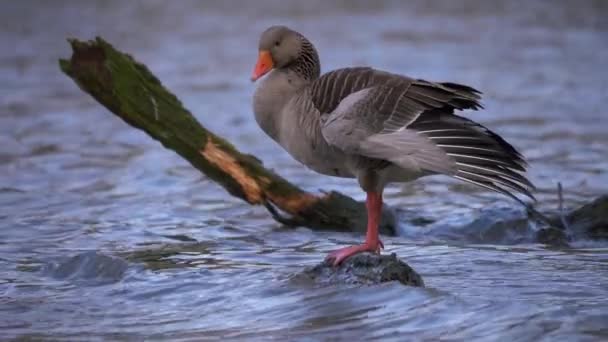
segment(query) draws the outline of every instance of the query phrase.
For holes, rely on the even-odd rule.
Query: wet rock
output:
[[[48,271],[50,275],[58,279],[65,279],[86,281],[100,284],[111,283],[121,280],[128,266],[127,262],[120,258],[104,255],[93,251],[76,255],[59,263],[49,265]]]
[[[340,266],[334,267],[330,262],[325,261],[313,267],[307,268],[296,276],[298,280],[309,281],[318,284],[326,285],[341,284],[361,284],[370,285],[393,281],[398,281],[404,285],[424,287],[423,279],[417,272],[404,262],[398,259],[395,254],[387,255],[379,255],[368,253],[362,253],[349,258],[343,262]]]
[[[453,241],[461,241],[465,243],[511,245],[523,243],[530,241],[534,234],[534,230],[530,225],[528,219],[522,209],[517,207],[493,207],[480,210],[479,216],[469,223],[459,227],[454,227],[441,235],[443,235]]]
[[[571,212],[566,216],[566,220],[572,231],[576,235],[583,235],[589,238],[596,239],[608,239],[608,195],[604,195],[595,199],[595,200]]]
[[[576,209],[565,215],[564,223],[558,214],[550,218],[551,223],[548,227],[541,229],[537,232],[537,238],[538,242],[560,247],[567,247],[572,240],[583,239],[592,239],[597,240],[601,239],[608,240],[608,195],[604,195]]]
[[[539,230],[536,234],[536,238],[537,242],[548,245],[556,247],[570,247],[569,241],[570,239],[566,232],[562,229],[557,228],[553,227],[544,228]]]

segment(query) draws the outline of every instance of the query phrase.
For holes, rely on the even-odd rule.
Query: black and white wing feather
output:
[[[337,70],[324,75],[314,82],[310,90],[311,99],[315,107],[321,114],[323,137],[331,144],[349,153],[358,154],[371,158],[389,161],[407,170],[445,174],[472,184],[505,194],[516,199],[512,192],[519,192],[533,199],[532,192],[535,188],[523,175],[526,165],[521,155],[501,137],[475,122],[453,114],[455,110],[471,109],[476,110],[483,107],[479,102],[481,93],[470,87],[453,83],[435,83],[413,79],[368,68],[350,68]]]

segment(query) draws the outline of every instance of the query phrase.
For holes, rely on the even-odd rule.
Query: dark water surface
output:
[[[310,190],[334,189],[361,199],[363,195],[353,181],[320,176],[302,168],[262,133],[253,120],[250,105],[253,86],[248,79],[255,60],[259,33],[270,24],[285,23],[305,33],[318,47],[325,70],[348,65],[368,65],[431,80],[461,82],[483,90],[486,110],[469,116],[491,127],[517,146],[531,161],[530,179],[538,186],[539,209],[552,211],[557,207],[556,182],[564,183],[566,207],[571,208],[608,192],[608,20],[608,4],[604,1],[394,1],[339,1],[249,1],[245,2],[143,1],[8,1],[0,2],[0,306],[0,338],[36,336],[46,339],[180,339],[307,340],[380,338],[384,340],[486,340],[509,341],[600,340],[608,338],[608,244],[578,240],[572,249],[549,248],[533,242],[534,225],[522,219],[522,211],[508,199],[437,176],[387,189],[387,201],[401,211],[400,237],[384,237],[387,252],[396,252],[424,277],[426,289],[406,288],[396,284],[368,287],[316,287],[290,281],[291,274],[320,261],[327,251],[362,238],[356,235],[285,228],[274,222],[263,208],[251,207],[231,197],[179,158],[140,132],[126,125],[83,93],[58,70],[57,59],[71,54],[65,37],[91,38],[98,34],[149,66],[207,127],[233,141],[241,150],[255,154],[290,180]],[[411,220],[413,213],[425,220]]]

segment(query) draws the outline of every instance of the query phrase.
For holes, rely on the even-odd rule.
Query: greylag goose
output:
[[[366,252],[379,253],[383,245],[379,237],[378,226],[381,215],[383,189],[390,182],[407,182],[426,175],[443,174],[484,188],[502,193],[521,202],[514,192],[533,198],[534,185],[523,176],[527,165],[521,154],[501,137],[476,122],[454,114],[455,110],[480,109],[480,92],[470,86],[447,82],[431,82],[365,67],[342,68],[321,75],[319,57],[313,44],[301,34],[284,26],[273,26],[263,32],[259,42],[259,56],[252,75],[252,81],[260,80],[253,96],[255,119],[264,132],[280,145],[295,159],[309,168],[321,174],[340,177],[355,178],[366,193],[368,220],[365,242],[359,245],[347,247],[331,252],[327,257],[335,266],[356,253]]]

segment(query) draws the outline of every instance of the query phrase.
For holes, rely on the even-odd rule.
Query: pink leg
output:
[[[326,258],[326,260],[333,260],[333,265],[336,266],[346,259],[353,255],[364,252],[380,253],[380,249],[385,248],[379,238],[378,226],[380,222],[382,205],[382,192],[368,192],[367,195],[366,204],[368,216],[368,220],[366,238],[364,244],[342,248],[331,252]]]

